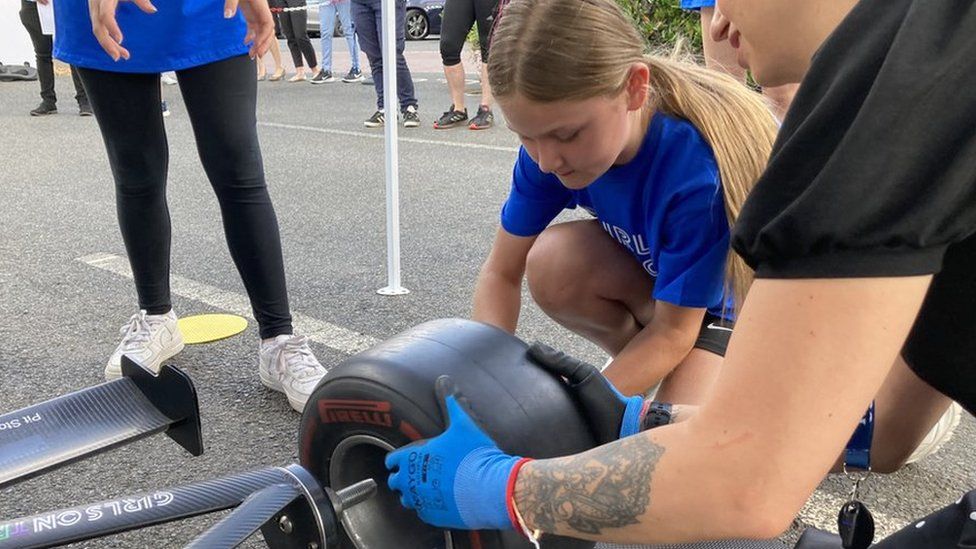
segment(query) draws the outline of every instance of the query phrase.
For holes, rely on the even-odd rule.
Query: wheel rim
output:
[[[388,475],[384,462],[385,455],[394,448],[386,441],[371,435],[359,434],[343,439],[336,447],[329,462],[329,473],[330,487],[334,490],[339,490],[367,478],[373,478],[377,484],[377,493],[372,498],[345,511],[340,518],[349,538],[358,549],[401,549],[405,539],[421,541],[415,546],[435,549],[451,549],[453,545],[449,532],[436,529],[419,521],[413,511],[403,508],[399,502],[399,496],[388,488],[386,480]]]
[[[408,27],[408,33],[412,38],[417,39],[423,38],[427,33],[427,22],[426,18],[423,14],[416,12],[412,12],[408,17],[407,25]]]

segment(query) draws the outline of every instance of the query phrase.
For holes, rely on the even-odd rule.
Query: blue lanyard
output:
[[[858,469],[870,471],[870,451],[873,435],[875,408],[875,404],[873,400],[870,406],[864,415],[850,439],[846,447],[844,464],[846,469]]]

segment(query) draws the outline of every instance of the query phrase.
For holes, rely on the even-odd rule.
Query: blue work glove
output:
[[[449,377],[443,375],[435,382],[435,390],[447,428],[441,435],[431,439],[416,442],[389,453],[384,463],[391,472],[388,482],[389,488],[401,494],[400,501],[404,507],[415,510],[423,522],[439,527],[455,529],[515,529],[509,507],[515,476],[525,459],[505,454],[497,445],[478,425]]]
[[[570,356],[536,341],[528,349],[528,357],[550,372],[564,379],[583,407],[588,422],[600,445],[605,444],[638,433],[646,410],[644,399],[640,396],[624,397],[595,366]]]

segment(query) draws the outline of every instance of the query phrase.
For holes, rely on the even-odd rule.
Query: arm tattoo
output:
[[[556,459],[532,462],[522,469],[517,480],[515,494],[518,509],[528,524],[547,533],[569,533],[576,532],[597,535],[605,528],[614,528],[637,524],[650,503],[650,486],[652,474],[664,450],[647,437],[633,436],[579,455]]]

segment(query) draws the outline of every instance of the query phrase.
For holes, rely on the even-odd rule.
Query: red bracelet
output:
[[[522,458],[517,461],[512,470],[509,477],[506,488],[506,503],[508,516],[513,526],[516,531],[523,532],[523,528],[515,510],[514,497],[514,490],[518,474],[523,466],[533,460],[530,458]]]

